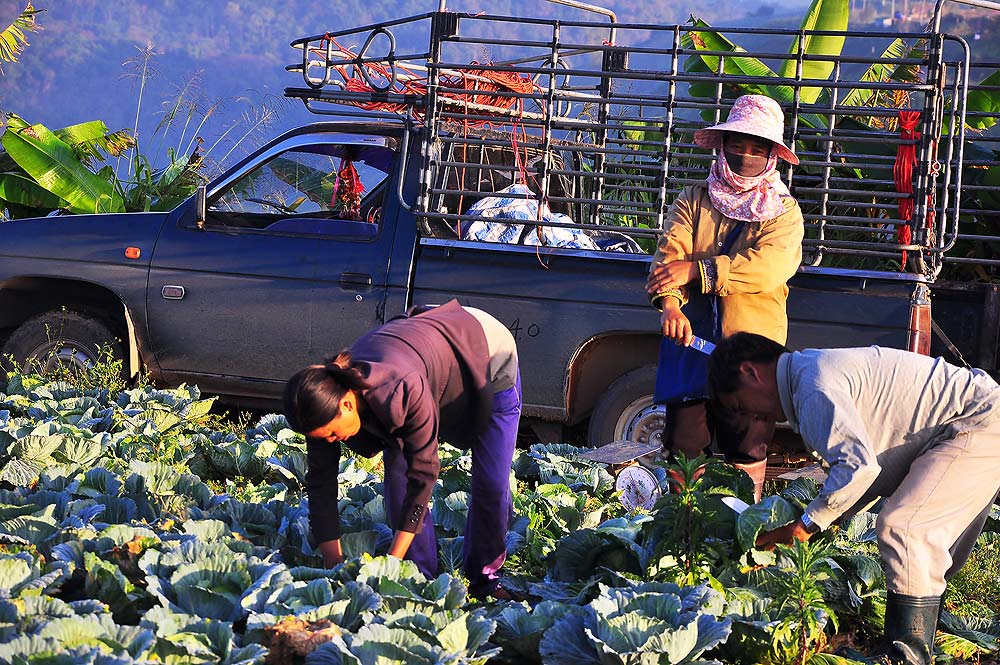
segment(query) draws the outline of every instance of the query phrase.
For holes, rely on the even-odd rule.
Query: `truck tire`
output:
[[[0,357],[0,370],[27,368],[45,374],[61,369],[73,371],[85,371],[97,363],[102,357],[115,361],[123,361],[123,377],[125,373],[125,346],[105,322],[89,314],[71,310],[51,310],[28,320],[15,329],[4,345]],[[7,367],[12,356],[14,368]]]
[[[598,400],[591,416],[588,431],[588,441],[591,446],[599,446],[618,440],[628,440],[645,442],[660,441],[664,424],[664,406],[653,404],[653,392],[655,384],[656,370],[655,366],[647,366],[630,371],[613,382]]]

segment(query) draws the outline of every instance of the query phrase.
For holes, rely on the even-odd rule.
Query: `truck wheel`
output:
[[[30,319],[18,327],[8,339],[1,351],[3,368],[7,368],[9,356],[13,358],[15,368],[25,368],[45,374],[54,374],[60,371],[81,372],[93,367],[101,358],[117,361],[125,361],[124,343],[114,334],[106,323],[90,315],[70,310],[53,310]],[[125,371],[123,362],[123,376]]]
[[[588,440],[591,446],[598,446],[619,440],[628,440],[640,442],[659,442],[665,422],[664,406],[653,404],[653,390],[655,386],[656,368],[650,366],[636,369],[625,374],[612,383],[597,402],[591,416],[588,431]]]

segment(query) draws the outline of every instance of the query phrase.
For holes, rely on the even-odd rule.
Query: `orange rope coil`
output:
[[[484,115],[507,116],[522,105],[519,97],[496,93],[528,94],[540,90],[531,79],[516,72],[495,71],[478,68],[472,68],[455,75],[441,77],[441,95],[458,103],[475,104],[489,109],[476,108],[476,113]],[[391,69],[381,62],[354,63],[355,72],[349,73],[347,65],[336,65],[332,66],[343,78],[345,91],[359,93],[386,92],[424,97],[427,93],[427,77],[397,63],[397,71],[405,73],[405,77],[393,79]],[[368,110],[398,113],[410,113],[420,120],[424,112],[408,104],[374,100],[370,101],[354,101],[345,103]],[[343,55],[344,60],[356,59],[357,55],[351,50],[340,45],[335,38],[327,34],[320,41],[320,48],[315,50],[316,55],[325,57],[328,43]],[[357,67],[364,67],[369,80],[381,79],[392,84],[390,91],[376,91],[357,71]],[[489,121],[473,121],[469,126],[485,126]],[[482,63],[473,61],[469,66],[482,68]]]

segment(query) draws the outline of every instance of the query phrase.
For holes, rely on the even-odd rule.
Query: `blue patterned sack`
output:
[[[541,226],[541,239],[536,225],[540,218],[542,224],[548,223],[573,224],[573,219],[564,214],[552,212],[545,206],[539,219],[539,202],[533,198],[520,198],[534,196],[528,187],[522,184],[514,184],[478,201],[469,208],[466,214],[488,218],[492,221],[478,220],[461,226],[461,239],[469,240],[554,247],[566,247],[595,250],[601,249],[584,230],[561,227]],[[516,196],[502,196],[509,193]]]

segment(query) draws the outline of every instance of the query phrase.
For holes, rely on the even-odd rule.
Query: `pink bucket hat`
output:
[[[783,143],[784,116],[779,104],[771,98],[763,95],[744,95],[735,100],[726,122],[696,131],[694,137],[695,143],[702,147],[717,149],[722,147],[723,132],[737,132],[767,139],[775,145],[777,156],[794,165],[798,164],[799,160],[791,149]]]

